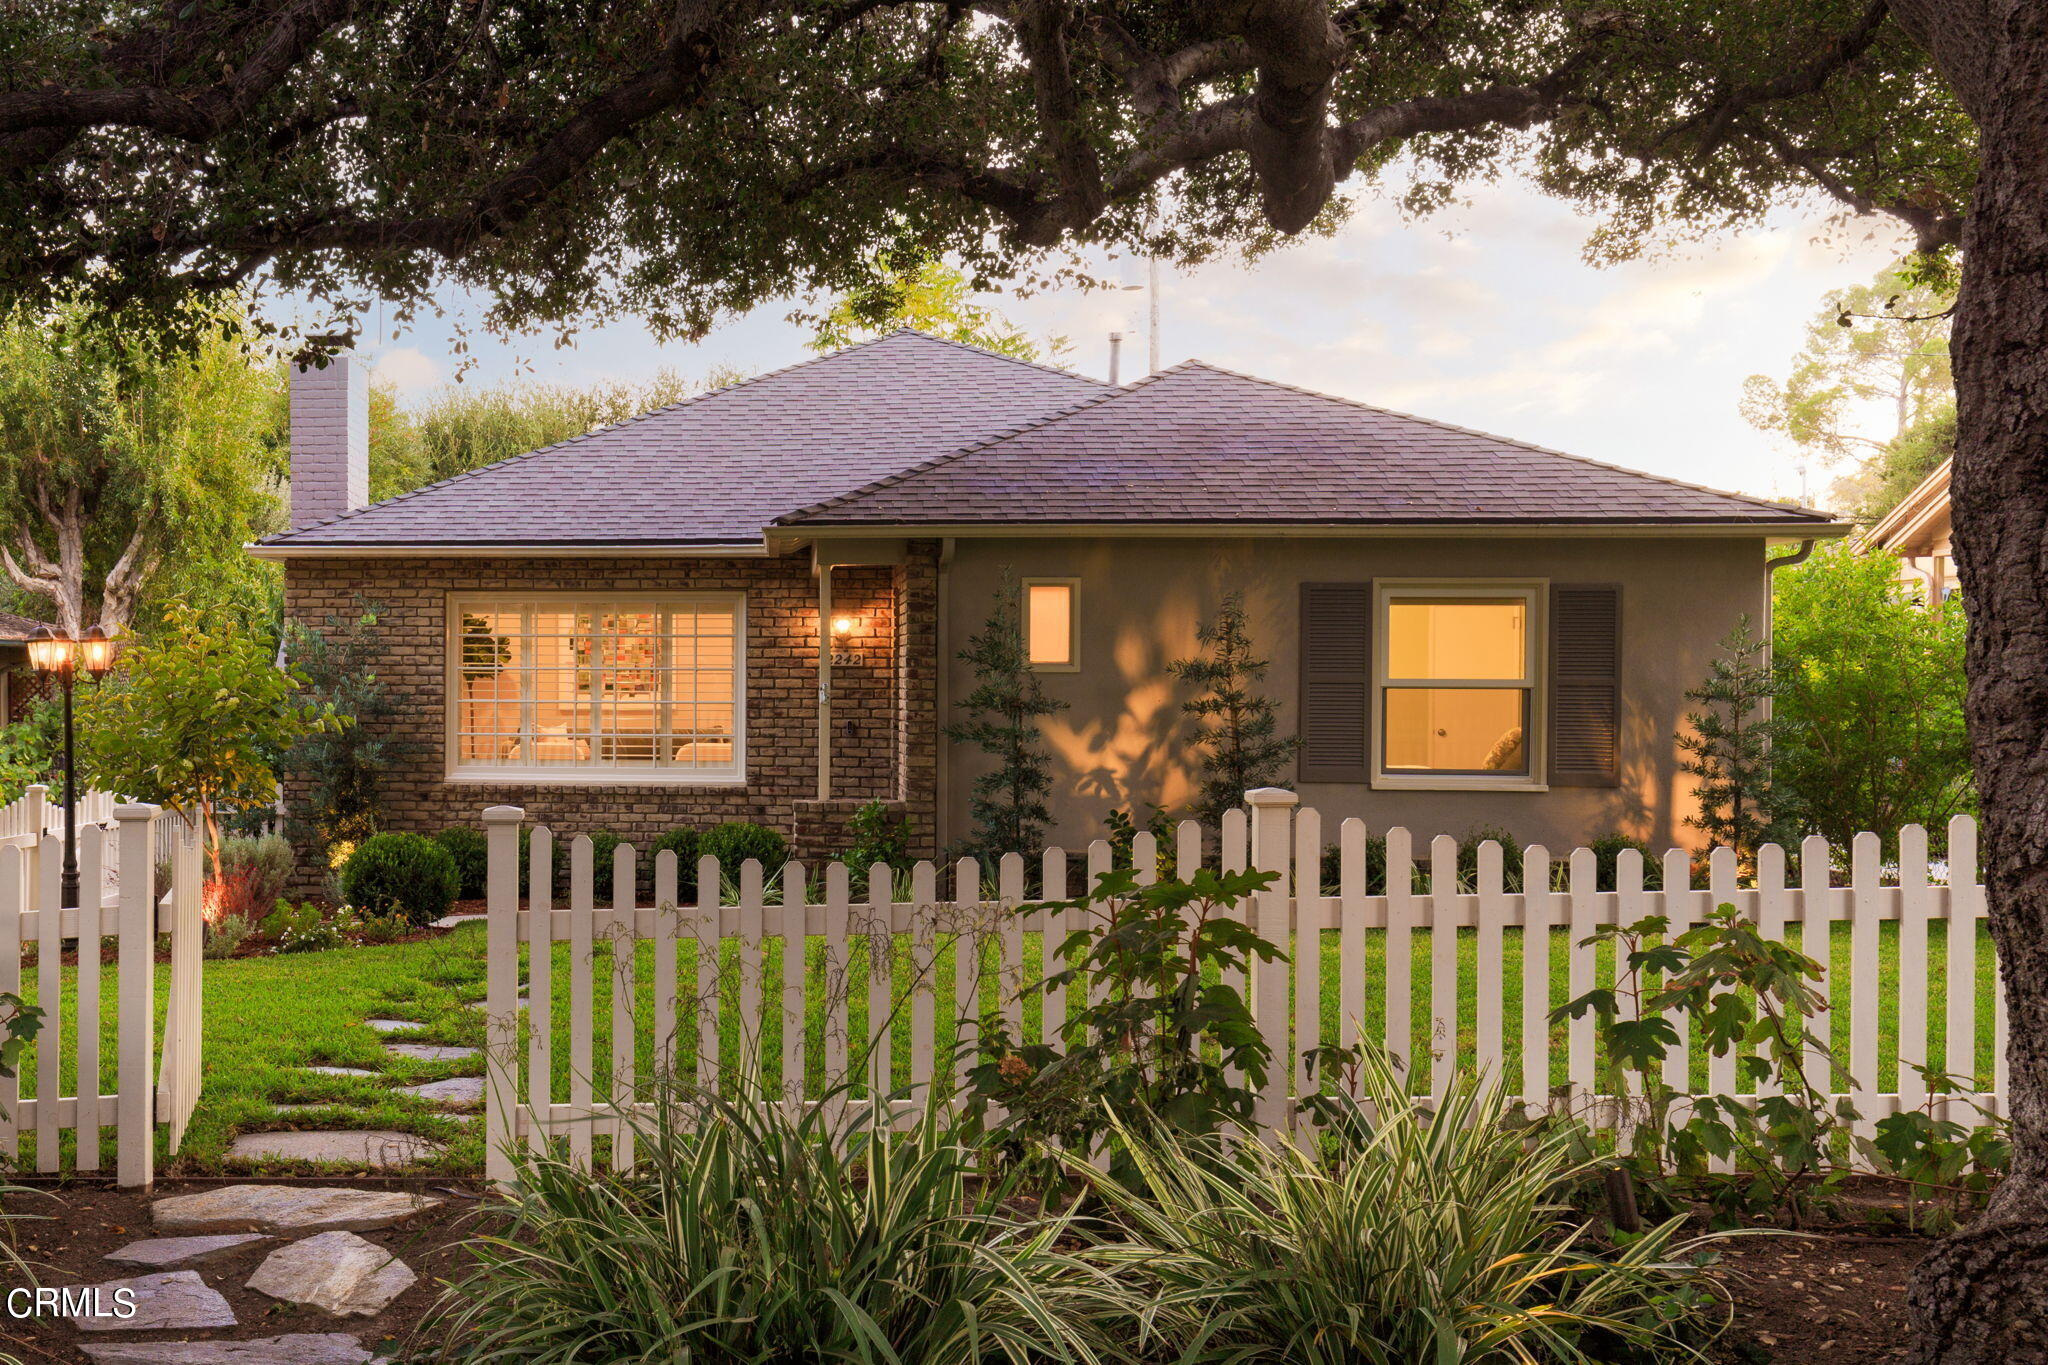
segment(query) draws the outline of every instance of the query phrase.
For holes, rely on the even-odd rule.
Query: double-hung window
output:
[[[1377,771],[1380,781],[1483,785],[1537,783],[1540,766],[1541,712],[1539,708],[1541,591],[1538,585],[1472,584],[1381,584],[1376,605]]]
[[[448,604],[452,775],[550,780],[738,781],[744,773],[744,603],[737,593],[550,595],[452,596]]]

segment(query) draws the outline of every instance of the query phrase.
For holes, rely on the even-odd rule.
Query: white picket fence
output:
[[[65,1170],[65,1136],[72,1135],[70,1170],[100,1171],[103,1130],[114,1130],[118,1184],[146,1188],[154,1178],[156,1124],[167,1126],[167,1154],[176,1154],[202,1083],[202,859],[198,839],[188,826],[150,805],[109,805],[103,822],[80,822],[77,849],[81,906],[61,904],[62,833],[35,833],[33,825],[0,839],[0,991],[20,995],[44,1012],[33,1046],[32,1083],[0,1077],[0,1167],[16,1166],[24,1138],[33,1141],[33,1169],[46,1174]],[[155,976],[158,935],[170,935],[170,972],[161,1053],[157,1049]],[[169,887],[157,890],[156,873],[165,825],[171,826]],[[77,950],[74,982],[67,992],[61,964],[67,941]],[[24,992],[24,949],[35,949],[34,987]],[[111,1056],[105,1052],[107,992],[115,1005]],[[111,981],[101,957],[108,938],[118,945]],[[112,1060],[115,1085],[107,1089],[106,1063]],[[64,1094],[65,1071],[71,1072],[72,1094]]]
[[[1663,886],[1645,889],[1643,858],[1626,850],[1617,862],[1614,890],[1598,890],[1594,853],[1582,847],[1557,860],[1533,846],[1520,852],[1523,891],[1508,891],[1507,852],[1489,841],[1480,847],[1470,889],[1459,886],[1456,843],[1448,835],[1420,848],[1406,829],[1386,831],[1384,894],[1367,894],[1367,831],[1355,818],[1327,832],[1318,813],[1276,788],[1251,792],[1223,821],[1214,863],[1227,871],[1251,867],[1282,875],[1247,909],[1260,936],[1292,949],[1288,960],[1255,968],[1247,996],[1277,1058],[1256,1112],[1262,1126],[1289,1131],[1311,1086],[1302,1053],[1319,1042],[1385,1044],[1413,1079],[1439,1093],[1459,1068],[1479,1068],[1517,1089],[1525,1105],[1567,1103],[1596,1114],[1601,1108],[1595,1022],[1588,1016],[1554,1028],[1549,1012],[1612,974],[1611,953],[1583,943],[1598,926],[1663,915],[1674,933],[1726,903],[1827,966],[1837,955],[1836,924],[1847,924],[1846,976],[1830,969],[1820,986],[1866,1131],[1878,1118],[1930,1103],[1921,1074],[1938,1036],[1946,1070],[1969,1078],[1968,1089],[1934,1098],[1938,1111],[1970,1123],[1982,1107],[1999,1113],[2005,1080],[2005,1005],[1995,986],[1981,986],[1990,943],[1981,937],[1975,824],[1964,816],[1950,823],[1945,879],[1932,875],[1924,830],[1907,827],[1896,870],[1879,866],[1880,840],[1859,834],[1845,885],[1832,885],[1830,849],[1823,839],[1800,846],[1798,884],[1788,883],[1786,850],[1761,849],[1753,878],[1740,879],[1735,854],[1718,848],[1708,858],[1708,887],[1691,889],[1691,854],[1674,849],[1662,859]],[[632,1133],[619,1117],[643,1095],[640,1077],[690,1067],[699,1082],[717,1085],[722,1068],[744,1062],[795,1099],[847,1075],[849,1057],[868,1056],[867,1094],[943,1080],[941,1068],[967,1067],[967,1049],[953,1046],[991,1006],[1029,1042],[1059,1034],[1069,1003],[1061,994],[1045,995],[1027,1031],[1027,949],[1060,942],[1075,912],[1042,907],[1092,885],[1111,866],[1111,845],[1098,839],[1079,855],[1051,848],[1038,860],[1038,900],[1026,900],[1026,866],[1021,856],[1002,858],[991,897],[973,861],[942,871],[927,862],[909,874],[906,899],[886,870],[827,865],[813,901],[802,864],[784,868],[777,898],[751,859],[739,869],[730,904],[714,858],[698,866],[694,904],[680,904],[671,852],[654,858],[652,900],[636,894],[640,858],[630,845],[616,848],[609,896],[592,865],[592,841],[568,839],[566,906],[552,903],[550,870],[564,851],[545,828],[531,830],[531,902],[522,906],[517,849],[524,813],[504,806],[483,813],[489,839],[486,1173],[508,1179],[511,1144],[564,1138],[572,1158],[589,1163],[604,1138],[614,1167],[631,1167]],[[1736,1056],[1673,1050],[1665,1080],[1683,1094],[1737,1095]],[[1191,821],[1175,831],[1174,875],[1188,877],[1204,858],[1202,833]],[[1980,991],[1996,993],[1990,1085],[1978,1068]],[[1336,894],[1324,894],[1321,851],[1331,835],[1341,851]],[[1160,849],[1141,832],[1132,848],[1140,878],[1150,880]],[[641,943],[649,940],[650,1008],[639,995]],[[803,970],[766,971],[801,942]],[[566,1023],[567,1058],[556,1058],[557,1024]],[[1930,1020],[1930,991],[1940,988],[1943,1010]],[[1883,970],[1883,941],[1892,939],[1894,969]],[[525,999],[521,1000],[521,947],[526,947]],[[567,963],[556,964],[554,945],[566,943]]]

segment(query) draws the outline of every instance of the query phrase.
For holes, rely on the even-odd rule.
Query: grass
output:
[[[422,1021],[421,1030],[393,1038],[479,1046],[482,1039],[485,930],[474,922],[437,938],[411,943],[205,963],[204,1087],[173,1170],[217,1171],[235,1133],[277,1128],[375,1127],[410,1132],[448,1142],[444,1168],[470,1172],[482,1164],[482,1128],[388,1087],[481,1072],[480,1058],[430,1064],[391,1056],[362,1020],[385,1015]],[[739,1011],[736,941],[724,946],[719,1036],[723,1065],[734,1066],[749,1037],[760,1043],[765,1081],[780,1086],[782,945],[770,940],[763,952],[758,1028]],[[855,1039],[867,1038],[867,956],[856,945],[843,972],[827,974],[823,939],[806,944],[807,978],[841,981],[842,1014],[807,992],[806,1091],[824,1090],[827,1028]],[[1895,1088],[1897,1040],[1896,924],[1882,925],[1878,1091]],[[571,946],[561,942],[553,953],[552,1069],[555,1099],[567,1099],[572,1065],[567,1009]],[[1975,1075],[1986,1089],[1993,1069],[1992,963],[1988,937],[1979,930]],[[591,1075],[601,1094],[608,1078],[610,1029],[609,945],[598,945]],[[1515,1078],[1520,1054],[1521,977],[1519,932],[1505,933],[1504,1051]],[[653,946],[641,941],[635,955],[638,1075],[652,1074]],[[1419,934],[1414,945],[1410,1055],[1425,1059],[1430,1051],[1429,943]],[[679,1065],[694,1067],[696,1047],[695,944],[679,944]],[[1930,935],[1930,1061],[1945,1069],[1945,933]],[[941,1055],[954,1043],[954,945],[942,941],[936,954],[934,1032]],[[1476,935],[1460,933],[1459,1060],[1473,1059]],[[1373,930],[1365,943],[1366,1020],[1383,1017],[1385,934]],[[110,1093],[116,1082],[114,969],[103,968],[102,1085]],[[1324,939],[1322,1039],[1337,1040],[1337,937]],[[63,1090],[73,1094],[76,969],[65,967]],[[912,1080],[908,1018],[897,1017],[892,1038],[893,1080],[900,1085]],[[1566,1000],[1565,931],[1553,936],[1550,1004]],[[1848,981],[1849,927],[1835,926],[1832,966],[1836,983]],[[324,1076],[302,1070],[315,1064],[380,1070],[388,1079]],[[1552,1081],[1562,1082],[1565,1029],[1551,1029]],[[1024,1004],[1026,1035],[1038,1036],[1043,1001],[1034,994]],[[980,1007],[998,1003],[993,957],[987,959]],[[1038,974],[1040,944],[1026,936],[1024,978]],[[1835,1046],[1847,1056],[1846,1015],[1834,1012]],[[910,966],[899,952],[895,965],[899,995],[910,983]],[[279,1116],[279,1103],[315,1103],[327,1107]],[[24,1094],[33,1094],[35,1060],[32,1049],[23,1075]],[[159,1036],[168,969],[157,972]],[[24,971],[24,997],[37,1000],[37,974]],[[32,1163],[33,1134],[22,1135],[23,1160]],[[1704,1058],[1695,1053],[1695,1081],[1705,1083]],[[114,1144],[103,1139],[103,1164],[111,1169]],[[1601,980],[1612,978],[1610,957],[1598,967]],[[1414,1080],[1426,1083],[1426,1059]]]

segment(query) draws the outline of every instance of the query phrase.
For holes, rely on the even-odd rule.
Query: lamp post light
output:
[[[27,641],[28,660],[36,673],[54,677],[62,688],[64,721],[64,791],[65,839],[59,903],[67,907],[79,905],[79,876],[76,849],[76,799],[73,700],[77,674],[82,669],[97,683],[113,668],[113,639],[97,624],[75,640],[49,627],[38,628]]]

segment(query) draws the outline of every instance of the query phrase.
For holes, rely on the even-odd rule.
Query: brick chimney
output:
[[[295,530],[368,504],[368,412],[367,369],[353,354],[331,356],[324,367],[293,364],[290,379],[290,460],[291,524]]]

